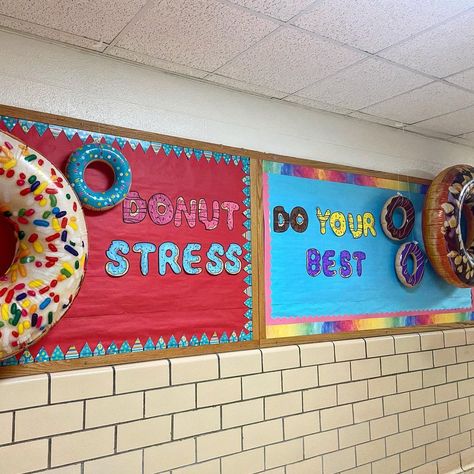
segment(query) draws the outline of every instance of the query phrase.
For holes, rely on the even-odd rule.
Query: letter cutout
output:
[[[124,275],[128,272],[129,267],[129,263],[127,259],[123,256],[129,253],[130,249],[128,243],[122,240],[113,240],[110,245],[108,250],[106,252],[106,256],[113,262],[107,262],[105,266],[106,273],[113,277],[120,277]],[[120,252],[124,255],[121,255],[117,252]]]

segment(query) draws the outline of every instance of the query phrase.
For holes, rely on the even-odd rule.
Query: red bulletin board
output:
[[[246,157],[165,143],[151,142],[19,119],[0,115],[0,129],[10,133],[44,156],[63,171],[69,155],[82,145],[96,141],[111,144],[122,152],[130,164],[133,178],[129,197],[136,196],[133,211],[136,204],[150,208],[156,203],[155,194],[165,195],[169,200],[173,217],[168,224],[156,224],[147,209],[133,224],[126,210],[131,203],[130,199],[106,212],[85,211],[89,241],[89,257],[84,284],[71,308],[53,330],[36,344],[17,357],[3,361],[3,365],[22,364],[169,348],[238,342],[252,340],[251,257],[250,230],[250,159]],[[170,265],[164,265],[160,275],[159,260],[160,247],[165,243],[177,247],[179,273]],[[107,188],[107,178],[100,169],[92,168],[86,171],[86,178],[92,189],[101,190]],[[156,250],[148,254],[148,273],[141,253],[133,249],[140,242],[150,243]],[[197,244],[192,254],[200,256],[200,261],[182,265],[188,244]],[[105,267],[115,271],[125,256],[128,269],[120,276],[109,276]],[[126,242],[130,251],[125,255],[113,251],[113,241]]]

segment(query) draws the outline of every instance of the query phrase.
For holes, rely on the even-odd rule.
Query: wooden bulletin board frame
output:
[[[268,339],[266,336],[263,274],[264,254],[264,231],[262,197],[262,162],[266,160],[358,174],[367,174],[375,177],[429,185],[430,180],[355,167],[351,167],[304,159],[260,152],[253,150],[233,147],[110,125],[4,105],[0,105],[0,115],[16,118],[74,128],[135,139],[175,144],[179,146],[199,148],[216,152],[247,156],[250,158],[251,194],[252,269],[253,305],[253,340],[233,343],[168,349],[102,356],[10,366],[0,366],[0,379],[12,377],[71,370],[90,367],[96,367],[170,358],[253,349],[274,346],[366,337],[425,331],[439,330],[469,326],[468,322],[426,326],[416,326],[393,329],[379,329],[332,334],[301,336]]]

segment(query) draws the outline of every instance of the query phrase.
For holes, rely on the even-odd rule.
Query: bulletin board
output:
[[[413,203],[415,210],[415,226],[405,240],[423,245],[421,213],[428,182],[406,178],[382,177],[367,173],[360,173],[285,162],[263,161],[264,265],[265,309],[265,334],[267,339],[290,338],[297,336],[346,334],[369,330],[382,330],[470,321],[472,317],[473,302],[471,289],[452,287],[436,274],[426,259],[423,279],[415,288],[407,288],[398,281],[394,265],[396,253],[402,242],[389,239],[382,230],[380,215],[385,202],[394,195],[406,196]]]

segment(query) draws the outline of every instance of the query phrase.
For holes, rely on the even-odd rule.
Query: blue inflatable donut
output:
[[[120,203],[126,196],[130,189],[132,176],[129,164],[125,157],[118,150],[107,144],[90,143],[76,150],[70,157],[66,166],[66,174],[68,179],[78,196],[83,206],[88,209],[96,211],[103,211],[111,208]],[[96,161],[101,161],[107,163],[113,170],[115,177],[112,187],[106,191],[102,192],[95,192],[86,183],[84,177],[85,170],[89,165]]]

